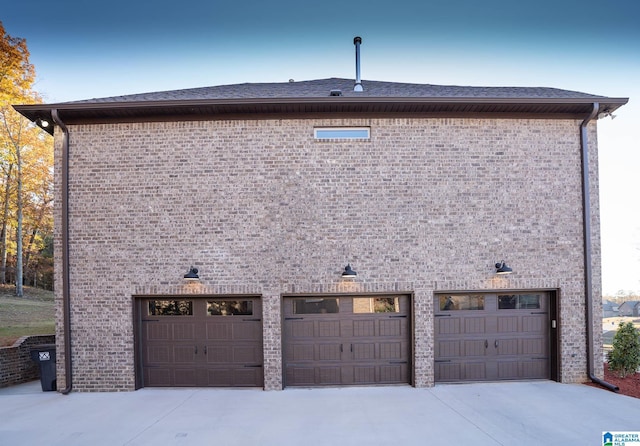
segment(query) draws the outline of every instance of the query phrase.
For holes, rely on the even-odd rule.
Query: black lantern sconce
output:
[[[347,265],[342,273],[341,277],[344,279],[351,279],[356,277],[357,276],[357,272],[352,269],[349,263]]]
[[[198,273],[198,269],[193,267],[191,267],[189,271],[184,276],[184,280],[187,281],[198,281],[199,279]]]
[[[512,268],[508,267],[503,260],[502,262],[499,262],[495,264],[496,272],[497,275],[505,275],[510,274],[513,272]]]

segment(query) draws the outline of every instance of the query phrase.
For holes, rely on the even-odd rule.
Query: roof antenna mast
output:
[[[357,35],[354,39],[354,43],[356,51],[356,79],[354,89],[355,92],[363,92],[363,87],[361,82],[360,63],[360,46],[362,42],[362,38]]]

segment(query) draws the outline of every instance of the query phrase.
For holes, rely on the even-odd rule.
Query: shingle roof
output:
[[[136,94],[76,101],[71,103],[141,102],[152,101],[185,100],[230,99],[306,98],[320,98],[330,96],[331,90],[340,90],[343,97],[378,98],[477,98],[544,99],[559,98],[570,99],[574,98],[595,99],[604,97],[573,91],[539,87],[486,87],[452,86],[374,81],[362,81],[364,92],[353,92],[354,79],[329,78],[316,80],[280,83],[247,83],[177,90]]]
[[[18,105],[13,107],[26,117],[39,125],[46,121],[51,122],[55,114],[67,124],[146,121],[150,120],[219,119],[250,119],[289,116],[321,117],[338,116],[472,116],[558,118],[584,119],[592,113],[597,105],[597,112],[612,112],[627,102],[628,98],[611,98],[572,91],[538,87],[486,87],[452,86],[372,81],[363,81],[364,92],[353,92],[354,79],[329,78],[309,81],[274,83],[247,83],[128,95],[52,104]],[[53,133],[53,126],[43,127],[48,132]]]

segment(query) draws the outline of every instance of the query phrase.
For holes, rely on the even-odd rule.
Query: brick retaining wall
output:
[[[55,335],[39,335],[37,336],[25,336],[18,339],[11,347],[0,347],[0,388],[22,383],[37,379],[39,379],[39,368],[36,362],[32,361],[30,354],[32,348],[37,345],[47,344],[51,344],[55,343]]]

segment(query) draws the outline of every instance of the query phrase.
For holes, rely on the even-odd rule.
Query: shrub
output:
[[[613,349],[609,352],[608,357],[609,369],[617,373],[620,377],[624,377],[630,374],[634,374],[640,366],[640,335],[637,330],[631,322],[623,322],[620,325],[613,339]]]

